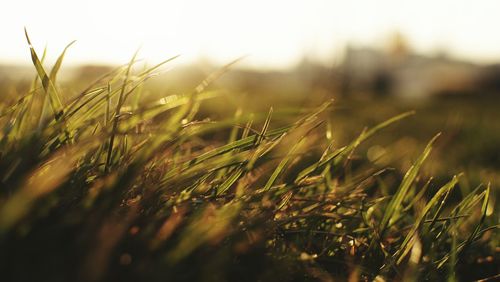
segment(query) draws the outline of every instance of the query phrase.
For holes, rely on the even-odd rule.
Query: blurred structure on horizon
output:
[[[379,95],[396,95],[406,97],[422,97],[435,94],[457,94],[474,93],[482,90],[480,79],[485,74],[481,66],[468,62],[451,59],[444,52],[433,56],[423,55],[413,52],[402,35],[396,34],[385,50],[374,49],[372,48],[347,46],[344,59],[340,67],[341,71],[341,94],[346,95],[362,94],[367,92]]]

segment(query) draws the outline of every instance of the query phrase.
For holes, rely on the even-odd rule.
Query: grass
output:
[[[413,111],[397,115],[359,133],[355,138],[340,145],[332,138],[332,100],[297,115],[271,108],[268,113],[245,113],[243,104],[237,111],[216,120],[200,111],[203,100],[224,99],[224,94],[209,87],[230,65],[211,75],[189,94],[143,99],[142,85],[173,57],[152,68],[140,70],[135,55],[127,65],[116,68],[75,96],[63,95],[58,87],[57,77],[66,49],[49,73],[30,43],[31,54],[37,74],[28,92],[11,102],[0,104],[0,250],[0,279],[4,281],[240,281],[350,280],[404,281],[478,279],[496,275],[494,268],[481,268],[474,263],[476,258],[486,258],[495,253],[498,224],[491,185],[481,185],[466,193],[456,193],[462,175],[458,174],[442,183],[426,177],[422,170],[439,135],[420,148],[421,154],[407,170],[380,168],[356,152],[362,151],[364,143],[405,120]]]

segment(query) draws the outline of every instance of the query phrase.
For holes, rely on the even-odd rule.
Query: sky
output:
[[[173,1],[135,0],[79,0],[22,0],[5,1],[0,9],[0,63],[30,63],[29,51],[23,30],[26,26],[36,50],[41,53],[44,47],[48,46],[48,61],[54,61],[67,43],[78,40],[67,53],[66,64],[105,63],[126,63],[139,47],[141,57],[153,63],[177,54],[181,55],[180,62],[189,62],[201,57],[222,65],[244,55],[243,65],[258,68],[286,68],[294,65],[306,54],[312,59],[329,64],[339,57],[347,44],[379,46],[393,33],[399,32],[405,35],[413,48],[418,52],[431,53],[445,50],[454,57],[485,63],[500,61],[500,15],[500,0],[477,0],[473,1],[451,0],[421,0],[417,1],[393,0],[286,0],[254,0],[250,1],[228,0],[181,0]]]

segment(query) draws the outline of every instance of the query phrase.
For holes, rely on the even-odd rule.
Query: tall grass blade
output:
[[[380,237],[384,237],[383,236],[389,226],[397,211],[402,205],[403,201],[418,173],[422,165],[429,155],[432,149],[434,143],[441,134],[436,134],[427,145],[423,152],[414,164],[410,168],[406,173],[399,187],[389,203],[386,208],[382,219],[380,223],[379,228]]]

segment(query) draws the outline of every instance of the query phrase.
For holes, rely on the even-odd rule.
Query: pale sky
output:
[[[226,63],[244,55],[248,55],[243,64],[248,66],[268,68],[281,68],[293,65],[306,53],[324,62],[331,62],[333,57],[340,54],[347,42],[365,45],[378,45],[393,32],[398,31],[406,35],[415,50],[422,52],[434,52],[445,49],[456,57],[484,62],[500,61],[500,0],[421,0],[417,1],[393,0],[273,0],[179,0],[175,1],[83,0],[79,1],[65,0],[4,0],[0,9],[0,63],[30,63],[29,51],[22,28],[27,27],[34,46],[40,54],[46,44],[49,51],[48,61],[55,60],[66,44],[73,40],[78,40],[68,52],[66,62],[70,64],[87,63],[126,63],[137,48],[141,47],[140,57],[153,63],[177,54],[181,54],[180,62],[189,62],[201,56],[206,57],[217,63]]]

